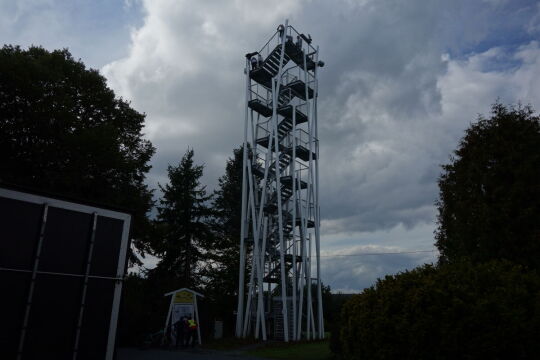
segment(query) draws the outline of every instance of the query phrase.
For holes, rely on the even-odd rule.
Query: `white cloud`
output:
[[[206,164],[206,182],[212,187],[224,170],[224,160],[242,140],[243,74],[244,54],[260,47],[284,18],[288,17],[296,28],[312,34],[327,65],[321,72],[320,120],[323,250],[353,249],[357,246],[378,246],[382,248],[423,249],[432,245],[435,213],[433,204],[437,196],[437,176],[468,125],[481,113],[487,114],[496,97],[507,103],[520,100],[538,106],[540,54],[537,42],[524,43],[516,50],[491,38],[499,34],[493,24],[505,24],[505,30],[530,31],[535,27],[534,12],[524,22],[522,9],[501,1],[477,3],[369,1],[358,2],[286,1],[277,4],[263,1],[199,2],[147,0],[143,3],[146,15],[142,26],[132,32],[129,55],[105,66],[103,71],[115,91],[133,101],[134,107],[148,114],[146,132],[158,149],[150,182],[163,181],[166,164],[177,162],[189,144],[195,148],[196,160]],[[324,260],[324,278],[333,288],[358,290],[378,277],[435,259],[433,254],[405,254],[344,261]],[[474,52],[474,46],[487,39],[494,44],[485,51]]]
[[[442,122],[452,126],[452,120],[462,119],[455,132],[465,127],[473,119],[475,114],[482,113],[488,115],[489,106],[497,97],[504,103],[513,103],[520,101],[525,104],[530,104],[538,109],[540,105],[540,87],[536,79],[540,74],[540,51],[538,42],[533,41],[520,47],[513,53],[505,55],[510,59],[518,61],[517,65],[507,70],[497,71],[489,71],[490,64],[501,56],[501,49],[494,48],[482,53],[474,54],[463,60],[449,60],[448,71],[439,81],[439,86],[443,97],[442,101],[443,111],[441,117]]]
[[[534,12],[534,16],[530,19],[527,25],[527,31],[531,34],[536,34],[540,33],[540,3],[536,3],[536,8]]]

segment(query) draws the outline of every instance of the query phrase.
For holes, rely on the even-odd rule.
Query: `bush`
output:
[[[537,273],[505,261],[493,261],[482,264],[473,264],[465,262],[436,266],[428,265],[379,280],[376,285],[353,297],[345,305],[342,314],[342,327],[340,333],[340,343],[337,349],[345,359],[508,359],[530,359],[539,357],[540,343],[537,338],[540,333],[540,278]]]

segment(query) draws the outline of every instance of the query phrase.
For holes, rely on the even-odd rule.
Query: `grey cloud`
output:
[[[464,129],[480,110],[486,109],[504,87],[486,88],[482,108],[458,109],[453,106],[467,96],[475,96],[476,89],[453,95],[455,83],[451,76],[461,76],[458,69],[471,64],[442,58],[449,45],[457,48],[469,46],[489,37],[491,26],[464,15],[462,23],[471,33],[456,37],[457,30],[450,25],[467,9],[477,10],[485,20],[502,6],[507,10],[509,5],[491,4],[478,7],[476,3],[435,1],[427,4],[421,1],[403,2],[388,0],[355,2],[289,1],[278,7],[261,8],[262,2],[216,2],[185,5],[180,2],[145,1],[147,15],[143,25],[134,33],[130,55],[106,66],[104,72],[115,90],[132,100],[135,107],[148,113],[148,134],[158,149],[150,182],[162,177],[167,164],[176,162],[188,146],[194,146],[197,160],[206,164],[205,182],[212,188],[225,167],[221,163],[242,140],[243,114],[243,54],[259,48],[282,19],[288,16],[295,27],[312,35],[328,65],[320,71],[319,135],[321,142],[321,197],[322,215],[333,224],[322,232],[369,231],[392,228],[401,223],[407,228],[434,221],[433,204],[437,196],[436,177]]]
[[[347,251],[322,253],[321,264],[323,271],[323,276],[325,283],[330,284],[332,291],[345,293],[358,292],[365,288],[373,285],[378,278],[382,278],[387,275],[396,274],[426,263],[435,263],[437,260],[437,252],[409,253],[397,253],[404,250],[396,247],[384,247],[373,245],[366,246],[356,246]],[[367,255],[371,253],[381,255]]]

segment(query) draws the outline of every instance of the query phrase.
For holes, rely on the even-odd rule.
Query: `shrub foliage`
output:
[[[527,272],[523,267],[504,261],[492,261],[480,264],[465,262],[434,266],[428,265],[379,280],[376,285],[353,297],[343,308],[340,349],[345,358],[350,359],[525,359],[537,358],[540,348],[537,336],[540,332],[540,279],[535,272]]]

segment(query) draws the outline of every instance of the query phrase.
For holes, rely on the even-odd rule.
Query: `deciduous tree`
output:
[[[7,183],[36,189],[47,192],[127,209],[134,215],[132,230],[135,245],[142,250],[148,250],[146,235],[148,228],[146,214],[153,205],[151,192],[145,183],[145,176],[150,168],[149,161],[155,151],[150,141],[144,139],[142,132],[145,116],[132,108],[128,102],[116,97],[113,91],[107,87],[106,80],[97,70],[87,69],[81,61],[75,61],[68,50],[57,50],[50,52],[40,47],[30,47],[27,51],[15,46],[4,46],[0,51],[0,181]]]
[[[440,251],[442,261],[455,261],[466,257],[479,262],[495,259],[505,259],[534,268],[540,268],[540,125],[539,118],[530,107],[508,107],[497,103],[492,106],[492,114],[490,118],[480,117],[466,132],[449,164],[443,166],[443,173],[439,179],[440,195],[438,203],[438,229],[436,233],[436,244]]]

